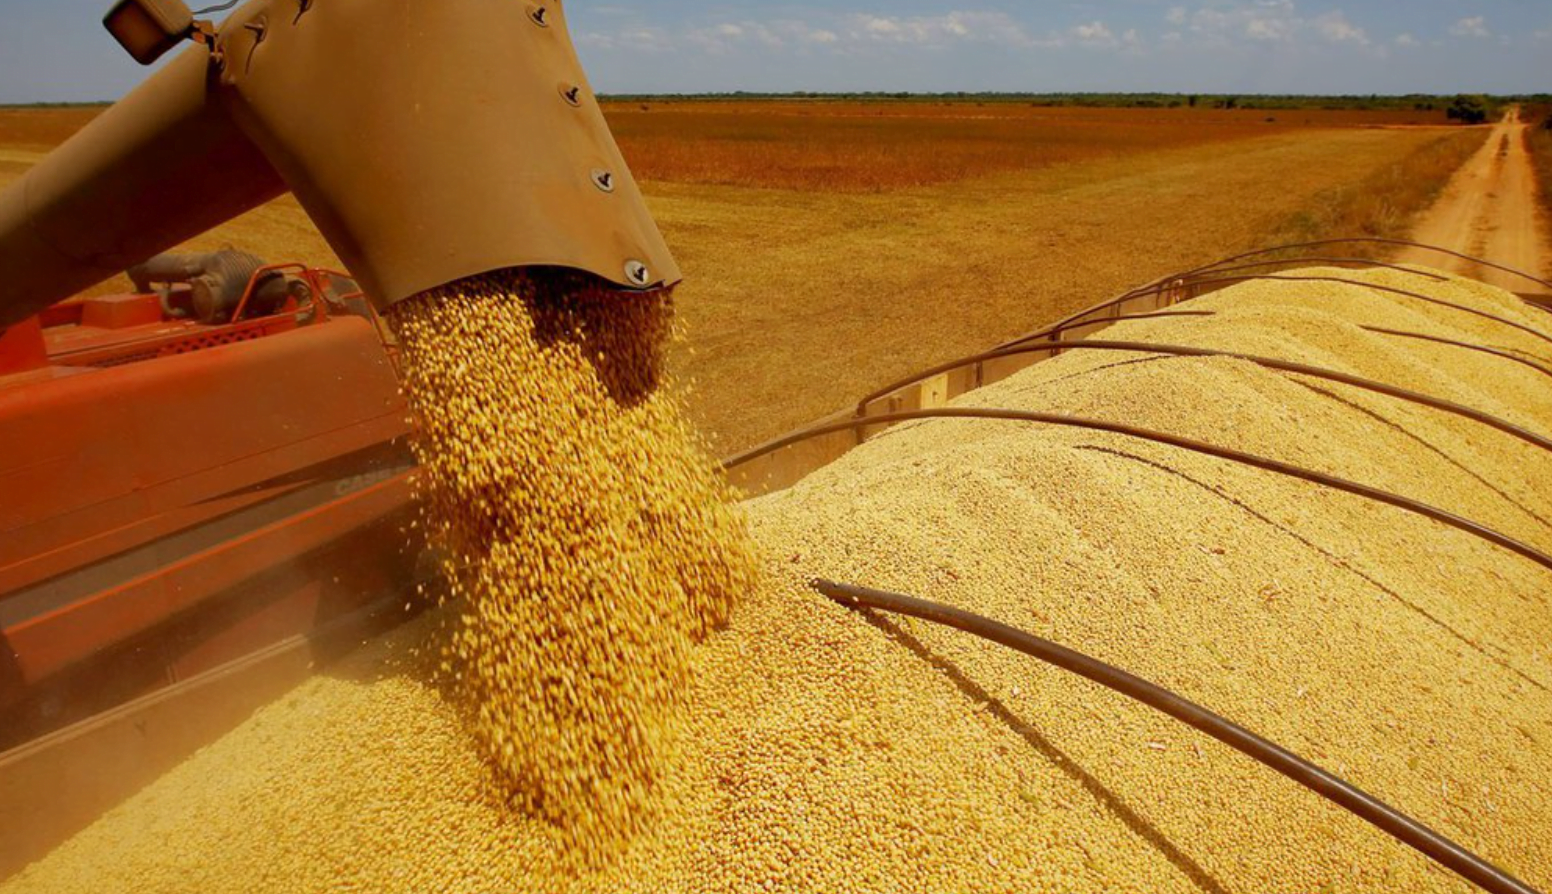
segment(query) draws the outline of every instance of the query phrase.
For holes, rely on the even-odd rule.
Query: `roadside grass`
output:
[[[1552,233],[1552,105],[1535,107],[1527,111],[1527,119],[1533,125],[1526,130],[1527,147],[1536,173],[1544,223],[1543,232]],[[1552,274],[1551,270],[1542,273]]]
[[[1481,148],[1491,133],[1485,128],[1447,134],[1420,146],[1390,165],[1383,166],[1362,180],[1343,185],[1316,196],[1307,207],[1288,217],[1274,232],[1268,244],[1294,243],[1349,236],[1405,238],[1417,216],[1433,204],[1456,171]],[[1355,256],[1379,258],[1395,254],[1392,249],[1379,245],[1367,246],[1359,245],[1343,251]]]

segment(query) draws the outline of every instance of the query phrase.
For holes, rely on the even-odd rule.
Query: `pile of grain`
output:
[[[507,272],[456,284],[397,305],[390,317],[403,348],[405,389],[416,419],[424,519],[442,552],[456,614],[440,666],[473,716],[473,732],[523,809],[549,817],[577,849],[592,857],[628,839],[644,821],[688,683],[690,646],[727,620],[734,595],[752,584],[753,556],[713,468],[658,385],[670,311],[667,295],[626,296],[580,274]]]
[[[956,633],[912,623],[870,623],[807,590],[811,576],[876,585],[953,603],[1070,644],[1176,689],[1327,766],[1545,889],[1552,874],[1552,575],[1520,557],[1401,511],[1248,468],[1105,434],[1001,422],[912,423],[881,436],[790,490],[746,505],[767,565],[760,585],[742,596],[732,623],[694,651],[683,747],[669,752],[653,819],[614,861],[578,875],[546,819],[491,797],[482,749],[435,687],[394,658],[427,636],[426,624],[374,645],[341,671],[309,682],[18,877],[9,892],[76,890],[586,892],[908,891],[1459,892],[1467,886],[1355,819],[1216,743],[1109,692]],[[1334,472],[1437,504],[1552,550],[1552,459],[1535,448],[1462,419],[1232,361],[1073,352],[962,399],[964,404],[1064,411],[1151,426]],[[1552,433],[1552,396],[1545,376],[1495,357],[1366,333],[1360,323],[1472,340],[1552,359],[1551,344],[1471,315],[1349,285],[1257,282],[1200,300],[1216,317],[1126,322],[1107,337],[1193,344],[1328,365],[1476,406]],[[1408,274],[1375,272],[1362,277],[1431,294],[1552,330],[1508,295],[1458,280],[1435,285]]]

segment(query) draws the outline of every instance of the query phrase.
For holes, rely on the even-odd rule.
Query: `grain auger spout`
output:
[[[0,195],[0,327],[10,325],[290,189],[379,309],[462,278],[506,267],[552,267],[585,271],[627,291],[670,287],[680,276],[584,79],[559,2],[442,0],[432,3],[390,3],[378,0],[249,0],[218,27],[197,21],[180,0],[122,0],[105,19],[110,31],[143,63],[188,40],[194,44]]]

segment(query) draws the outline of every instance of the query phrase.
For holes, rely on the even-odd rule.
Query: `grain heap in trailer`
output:
[[[0,196],[0,541],[1,891],[314,891],[1384,890],[1529,892],[1552,885],[1552,456],[1552,316],[1528,298],[1426,268],[1354,259],[1350,239],[1236,258],[1162,278],[1058,324],[861,397],[855,408],[720,464],[707,461],[662,372],[678,275],[577,64],[560,4],[458,0],[389,8],[371,0],[249,0],[217,27],[170,0],[124,0],[108,27],[140,61],[195,43]],[[289,189],[349,270],[318,270],[229,251],[200,257],[158,254]],[[132,267],[136,295],[70,297]]]

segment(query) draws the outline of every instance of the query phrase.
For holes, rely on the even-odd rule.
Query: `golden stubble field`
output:
[[[835,410],[870,386],[1013,335],[1172,269],[1278,239],[1365,231],[1396,235],[1483,137],[1484,131],[1444,128],[1428,113],[1163,109],[1072,109],[972,103],[697,102],[615,104],[605,110],[688,279],[677,297],[683,334],[672,367],[689,389],[689,409],[715,449],[729,453]],[[273,260],[338,263],[296,202],[286,196],[190,242],[196,250],[232,244]],[[0,110],[0,187],[14,179],[96,114],[90,109]],[[122,278],[93,291],[127,289]]]
[[[641,179],[708,184],[851,192],[875,192],[958,181],[970,177],[1126,156],[1168,148],[1185,148],[1309,128],[1396,127],[1446,124],[1443,112],[1320,110],[1297,111],[1044,107],[1012,102],[937,102],[774,101],[748,102],[676,101],[613,105],[608,109],[612,128]]]

